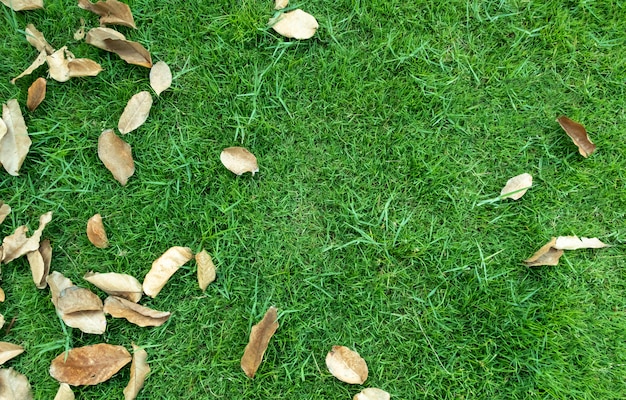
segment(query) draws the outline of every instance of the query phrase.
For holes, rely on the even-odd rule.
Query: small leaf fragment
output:
[[[105,299],[103,311],[115,318],[123,318],[136,325],[142,327],[147,327],[160,326],[168,320],[171,314],[170,312],[166,312],[154,310],[127,300],[123,298],[114,296],[110,296]]]
[[[523,262],[529,267],[538,266],[553,266],[557,265],[560,258],[563,254],[564,251],[554,248],[554,246],[556,243],[556,237],[553,237],[550,241],[543,246],[534,254]]]
[[[260,365],[271,338],[279,327],[277,320],[277,311],[276,307],[272,306],[266,312],[262,320],[257,324],[253,326],[250,334],[249,341],[245,348],[241,361],[241,367],[245,373],[249,378],[253,378]]]
[[[141,283],[136,278],[131,275],[111,272],[107,273],[95,273],[91,271],[84,274],[84,279],[91,283],[108,294],[114,296],[122,297],[135,303],[141,299],[143,291]]]
[[[45,51],[47,55],[51,54],[55,52],[54,48],[49,44],[42,33],[32,24],[28,24],[25,29],[26,37],[27,41],[33,46],[40,52]]]
[[[587,238],[585,237],[579,238],[576,236],[558,236],[553,246],[555,249],[562,250],[592,249],[610,247],[596,238]]]
[[[90,218],[87,223],[87,228],[86,232],[89,240],[95,247],[102,249],[108,247],[108,240],[106,232],[103,224],[101,215],[97,213]]]
[[[277,10],[283,9],[287,7],[289,3],[289,0],[275,0],[275,5],[274,9]]]
[[[6,132],[0,140],[0,162],[4,168],[10,175],[17,176],[32,143],[28,133],[27,129],[19,104],[16,99],[12,99],[3,105],[2,119],[6,127]]]
[[[82,288],[75,286],[71,286],[61,291],[57,300],[56,306],[57,312],[61,318],[68,326],[80,329],[83,333],[97,334],[101,334],[105,332],[106,328],[106,319],[103,310],[103,304],[100,298],[88,289]]]
[[[172,80],[172,76],[171,71],[168,65],[163,61],[159,61],[153,65],[150,71],[149,77],[150,79],[150,84],[154,91],[158,95],[171,86]]]
[[[7,204],[1,201],[0,202],[0,224],[3,222],[10,213],[11,211],[11,207]],[[0,254],[0,259],[2,258]]]
[[[19,226],[13,234],[4,238],[2,247],[4,251],[3,261],[5,264],[30,252],[39,249],[41,236],[45,227],[52,219],[52,212],[48,212],[40,216],[38,229],[33,234],[30,238],[26,237],[27,226]]]
[[[31,400],[32,398],[31,387],[27,377],[11,368],[5,369],[0,369],[0,399],[5,400]]]
[[[319,27],[317,20],[311,15],[300,9],[294,10],[280,14],[278,17],[270,19],[269,23],[276,32],[285,37],[301,40],[304,39],[308,39],[315,35],[316,32]]]
[[[51,300],[55,307],[57,306],[59,296],[62,291],[67,288],[74,286],[70,279],[66,278],[63,274],[57,271],[53,271],[47,276],[46,280],[49,286],[51,294]]]
[[[517,200],[523,196],[532,185],[532,176],[527,173],[523,173],[525,174],[518,175],[508,180],[505,186],[501,191],[500,196],[502,198],[509,198],[515,200]]]
[[[131,146],[116,135],[112,129],[102,131],[98,141],[98,156],[105,166],[113,175],[116,180],[123,186],[127,185],[128,179],[134,174],[135,169]]]
[[[112,51],[107,48],[107,47],[104,41],[106,39],[126,40],[125,36],[121,33],[113,29],[110,28],[100,27],[97,28],[93,28],[87,33],[85,41],[86,43],[98,48],[108,51]]]
[[[67,353],[63,352],[52,361],[50,369],[50,375],[59,382],[66,383],[73,386],[82,385],[95,385],[109,379],[123,367],[131,361],[131,354],[122,346],[113,345],[101,343],[99,344],[70,349]]]
[[[199,286],[202,291],[204,291],[210,283],[214,281],[216,277],[216,269],[211,257],[210,254],[203,249],[201,252],[195,255],[195,258],[197,266],[197,274]]]
[[[145,277],[143,283],[143,290],[145,294],[153,298],[158,294],[165,285],[169,279],[178,269],[192,258],[192,254],[191,249],[186,247],[174,246],[169,249],[162,255],[158,259],[153,262],[151,269]]]
[[[146,378],[150,372],[150,368],[147,362],[147,358],[148,354],[145,350],[132,343],[133,351],[132,361],[130,369],[130,379],[128,384],[123,391],[125,400],[134,400],[143,386]]]
[[[85,38],[85,20],[82,18],[80,18],[80,25],[79,29],[75,32],[73,36],[75,40],[79,41]]]
[[[572,140],[578,148],[581,155],[586,158],[590,156],[595,150],[596,146],[590,139],[584,126],[572,120],[565,116],[560,116],[557,120],[562,128]]]
[[[132,96],[128,102],[122,114],[118,123],[118,129],[122,134],[126,134],[136,129],[145,123],[149,114],[153,101],[151,94],[147,91],[142,91]]]
[[[15,85],[15,81],[27,75],[29,75],[42,65],[46,63],[47,59],[47,55],[48,55],[45,50],[42,50],[38,56],[28,68],[19,75],[11,80],[10,82]]]
[[[368,376],[368,368],[364,359],[356,352],[344,346],[333,346],[331,351],[326,355],[326,365],[331,374],[341,381],[350,384],[363,384],[366,380]]]
[[[4,342],[0,342],[0,365],[24,352],[23,347],[12,343]]]
[[[251,172],[253,176],[259,169],[256,157],[248,150],[242,147],[228,147],[221,152],[220,159],[223,165],[229,170],[237,175],[241,175],[246,172]]]
[[[26,254],[31,270],[33,281],[38,289],[44,289],[47,285],[47,278],[50,266],[52,253],[52,248],[49,240],[46,239],[40,243],[39,249]]]
[[[44,8],[43,0],[0,0],[4,4],[10,8],[15,11],[26,11],[31,10],[40,9]]]
[[[72,390],[68,384],[66,383],[60,383],[60,386],[55,396],[54,400],[74,400],[75,396]]]
[[[147,49],[142,45],[140,43],[128,40],[124,40],[105,38],[103,41],[105,47],[103,49],[114,53],[128,63],[134,65],[142,66],[148,68],[153,66],[151,56]]]
[[[367,388],[364,389],[353,397],[353,400],[390,400],[390,394],[380,389],[376,388]]]
[[[92,3],[88,0],[78,0],[78,6],[83,9],[90,11],[100,16],[100,23],[103,25],[109,24],[114,25],[119,25],[136,28],[130,7],[126,4],[115,0],[98,1],[97,3]]]
[[[28,90],[27,107],[31,112],[35,110],[41,103],[44,99],[46,94],[46,82],[45,78],[41,77],[32,83]]]

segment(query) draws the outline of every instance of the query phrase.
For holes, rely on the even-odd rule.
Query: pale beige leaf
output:
[[[70,279],[66,278],[63,274],[57,271],[53,271],[47,276],[46,281],[49,286],[51,294],[51,300],[55,307],[57,306],[59,296],[63,290],[72,286],[73,284]]]
[[[101,27],[97,27],[99,28],[94,28],[89,31],[86,36],[85,42],[91,45],[104,50],[110,51],[106,45],[104,41],[105,39],[126,40],[125,36],[121,33],[113,29],[109,28]]]
[[[81,77],[96,76],[102,71],[102,67],[94,61],[86,58],[82,58],[78,59],[73,59],[68,61],[69,76],[70,78],[77,77]]]
[[[60,383],[60,386],[55,396],[54,400],[74,400],[75,396],[72,390],[68,384],[66,383]]]
[[[52,361],[50,369],[50,375],[59,382],[66,383],[73,386],[82,385],[95,385],[109,379],[123,367],[131,361],[131,354],[122,346],[113,345],[101,343],[99,344],[72,349],[59,355]]]
[[[16,80],[27,75],[29,75],[37,69],[37,68],[46,63],[47,59],[47,54],[45,50],[42,50],[38,56],[28,68],[19,75],[11,80],[10,82],[14,85]]]
[[[581,155],[586,158],[590,156],[596,149],[596,145],[591,141],[584,126],[572,120],[565,116],[560,116],[557,120],[562,128],[572,140],[578,148]]]
[[[35,284],[38,289],[44,289],[47,285],[47,281],[46,281],[49,271],[51,260],[52,249],[49,240],[45,240],[41,242],[38,250],[33,251],[26,254],[31,270],[32,277]]]
[[[1,287],[0,290],[0,302],[4,302],[5,300],[5,293],[3,289]],[[4,324],[4,319],[3,322]]]
[[[68,326],[80,329],[83,333],[97,334],[101,334],[105,332],[106,328],[106,319],[103,310],[103,303],[99,297],[87,289],[71,286],[61,291],[57,300],[56,308],[58,313],[61,318]]]
[[[353,397],[353,400],[390,400],[390,394],[380,389],[374,388],[367,388],[364,389]]]
[[[289,0],[275,0],[275,5],[274,9],[277,10],[279,10],[287,7],[289,3]]]
[[[4,342],[0,342],[0,365],[24,352],[23,347],[12,343]]]
[[[249,341],[245,348],[241,361],[241,367],[245,373],[249,378],[253,378],[260,365],[271,338],[279,327],[277,320],[277,311],[276,307],[272,306],[266,312],[262,320],[257,324],[253,326],[250,334]]]
[[[509,179],[503,189],[501,190],[500,197],[504,198],[508,198],[516,200],[522,197],[532,185],[532,177],[529,173],[525,173]]]
[[[31,387],[26,376],[10,368],[6,369],[0,369],[0,399],[5,400],[31,400],[32,398]]]
[[[80,25],[79,29],[75,32],[73,36],[75,40],[79,41],[85,38],[85,20],[82,18],[80,18]]]
[[[171,314],[170,312],[166,312],[154,310],[127,300],[123,298],[114,296],[110,296],[105,299],[104,306],[104,312],[115,318],[123,318],[136,325],[142,327],[160,326],[168,320]]]
[[[319,27],[317,20],[311,15],[300,9],[294,10],[280,14],[278,17],[270,19],[269,23],[275,31],[284,37],[298,39],[308,39],[315,35],[316,32]]]
[[[102,249],[108,247],[108,240],[106,232],[103,224],[101,215],[99,213],[94,215],[88,220],[87,225],[86,233],[89,240],[95,247]]]
[[[2,328],[3,327],[5,323],[5,319],[3,315],[1,313],[0,315],[0,328]],[[4,300],[5,299],[1,300],[4,301]]]
[[[242,147],[230,147],[223,150],[220,155],[220,159],[223,165],[229,170],[237,175],[241,175],[246,172],[251,172],[253,176],[259,169],[256,157],[248,150]]]
[[[52,219],[52,212],[48,212],[40,216],[38,229],[33,234],[30,238],[26,237],[27,226],[19,226],[13,234],[4,238],[3,243],[3,248],[4,252],[3,261],[5,264],[32,251],[39,249],[42,232],[46,226]]]
[[[204,291],[210,283],[214,281],[216,277],[216,269],[211,257],[210,254],[203,249],[201,252],[195,255],[195,258],[197,266],[197,273],[198,281],[200,289]]]
[[[123,134],[128,133],[138,128],[147,120],[153,101],[151,94],[147,91],[141,91],[130,98],[122,114],[118,123],[118,130]]]
[[[122,297],[135,303],[141,299],[143,291],[141,283],[134,277],[130,275],[112,272],[106,273],[95,273],[90,271],[84,275],[84,279],[88,281],[109,295]]]
[[[158,95],[171,86],[172,80],[172,76],[171,71],[168,65],[163,61],[159,61],[153,65],[150,71],[150,84],[154,91]]]
[[[558,262],[564,251],[554,248],[556,243],[556,239],[554,236],[550,241],[543,246],[534,254],[529,258],[523,261],[528,267],[538,266],[554,266],[558,264]]]
[[[28,24],[25,29],[26,40],[40,52],[45,51],[47,55],[51,54],[55,52],[54,48],[49,44],[42,33],[32,24]]]
[[[11,207],[7,204],[1,201],[0,202],[0,224],[3,222],[10,213],[11,211]],[[0,254],[0,259],[2,259],[2,257]]]
[[[113,39],[107,38],[103,39],[104,47],[103,49],[114,53],[128,63],[134,65],[142,66],[148,68],[153,66],[151,56],[147,49],[144,48],[144,46],[137,42],[127,40]]]
[[[134,344],[132,344],[133,350],[133,355],[130,370],[130,380],[123,392],[125,400],[134,400],[143,386],[146,378],[150,372],[150,368],[147,362],[147,358],[148,354],[145,350]]]
[[[18,102],[14,99],[7,101],[7,104],[3,104],[3,109],[2,118],[7,129],[5,134],[0,141],[0,162],[10,175],[17,176],[29,150],[31,144],[31,140],[28,135],[27,128]]]
[[[7,131],[7,127],[3,120],[0,117],[0,140],[3,138]]]
[[[553,247],[558,250],[566,250],[589,249],[594,249],[608,247],[610,246],[602,242],[596,238],[587,238],[585,237],[579,238],[576,236],[560,236],[556,238],[555,245],[554,243]]]
[[[53,53],[47,56],[46,59],[49,69],[49,73],[50,77],[58,82],[67,82],[70,78],[70,72],[68,64],[70,62],[66,58],[66,51],[68,47],[64,46]]]
[[[341,381],[351,384],[363,384],[368,376],[368,368],[366,362],[358,353],[344,346],[333,346],[331,351],[326,355],[326,365],[331,374]]]
[[[145,277],[143,283],[143,290],[145,294],[153,298],[158,294],[165,285],[169,279],[180,267],[190,260],[193,256],[190,248],[177,246],[174,246],[169,249],[162,255],[152,263],[151,269]]]
[[[46,82],[45,78],[41,77],[34,81],[31,85],[28,90],[27,107],[31,112],[35,110],[41,103],[44,99],[46,94]]]
[[[24,11],[31,10],[40,9],[44,8],[43,0],[0,0],[1,2],[15,11]]]
[[[136,28],[130,7],[126,4],[116,0],[111,0],[99,1],[96,3],[92,3],[88,0],[78,0],[78,6],[83,9],[90,11],[100,16],[100,23],[103,25],[109,24],[114,25],[119,25]]]
[[[128,180],[134,173],[135,169],[131,146],[116,135],[112,129],[102,131],[98,141],[98,156],[105,166],[113,175],[116,180],[123,186],[127,184]]]
[[[74,77],[80,77],[95,76],[99,74],[102,70],[101,66],[97,63],[89,59],[84,58],[76,59],[68,50],[66,45],[46,58],[49,68],[50,77],[59,82],[65,82]]]

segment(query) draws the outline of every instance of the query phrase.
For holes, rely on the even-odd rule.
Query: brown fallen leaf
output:
[[[566,250],[589,249],[594,249],[608,247],[610,246],[602,242],[596,238],[587,238],[585,237],[579,238],[576,236],[560,236],[556,238],[555,243],[553,247],[559,250]]]
[[[59,295],[56,305],[57,312],[61,318],[68,326],[80,329],[83,333],[97,334],[101,334],[105,332],[106,328],[106,319],[103,310],[103,304],[100,298],[88,289],[82,288],[75,286],[71,286],[62,290]]]
[[[12,343],[4,342],[0,342],[0,365],[24,352],[23,347]]]
[[[143,291],[141,283],[134,277],[130,275],[110,272],[108,273],[95,273],[91,271],[84,274],[84,279],[91,283],[111,296],[116,296],[124,298],[135,303],[141,299]]]
[[[289,0],[275,0],[275,5],[274,9],[277,10],[283,9],[287,7],[289,3]]]
[[[228,147],[221,152],[220,159],[223,165],[229,170],[237,175],[241,175],[246,172],[251,172],[253,176],[259,169],[256,157],[248,150],[242,147]]]
[[[11,80],[10,82],[15,85],[15,81],[27,75],[29,75],[42,65],[46,63],[47,59],[47,54],[45,50],[42,50],[38,56],[28,68],[19,75]]]
[[[100,16],[100,24],[105,25],[109,24],[112,25],[121,25],[133,28],[136,28],[130,7],[126,4],[115,0],[98,1],[97,3],[92,3],[88,0],[78,0],[78,6],[83,9],[90,11]]]
[[[168,65],[163,61],[159,61],[153,65],[150,71],[149,77],[150,79],[150,84],[154,91],[158,95],[171,86],[172,80],[172,76],[171,71]]]
[[[31,143],[31,139],[29,138],[27,128],[18,102],[14,98],[3,105],[2,119],[6,127],[6,132],[0,140],[0,162],[10,175],[17,176],[29,150]]]
[[[523,261],[528,267],[539,266],[553,266],[557,265],[560,258],[563,254],[564,251],[554,248],[554,246],[556,243],[556,237],[553,237],[550,241],[543,246],[534,254],[529,258]]]
[[[596,146],[590,139],[584,126],[572,120],[565,116],[561,116],[556,120],[578,148],[581,155],[586,158],[590,156],[595,150]]]
[[[67,288],[74,286],[70,279],[66,278],[62,273],[56,271],[52,271],[48,276],[46,280],[49,286],[51,294],[51,300],[55,307],[57,306],[59,296],[62,291]]]
[[[26,40],[40,52],[45,51],[47,55],[51,54],[55,52],[54,48],[49,44],[42,33],[32,24],[28,24],[25,29]]]
[[[70,59],[68,63],[69,71],[69,78],[78,77],[88,77],[97,76],[103,69],[99,64],[92,60],[84,58],[78,59]]]
[[[10,213],[11,211],[11,207],[7,204],[1,201],[0,202],[0,224],[3,222]],[[0,259],[2,258],[0,255]]]
[[[277,308],[273,306],[268,309],[263,318],[259,323],[253,326],[250,335],[249,341],[245,348],[241,361],[241,367],[245,373],[249,378],[253,378],[260,365],[271,338],[279,327],[277,320]]]
[[[4,4],[10,8],[15,11],[24,11],[31,10],[40,9],[44,8],[43,0],[0,0]]]
[[[3,262],[6,264],[15,259],[28,253],[39,249],[41,236],[43,231],[46,226],[52,219],[52,212],[48,212],[40,216],[38,228],[29,239],[25,235],[28,230],[26,226],[19,226],[13,234],[4,238],[2,247],[4,251]]]
[[[380,389],[374,388],[367,388],[364,389],[353,397],[353,400],[390,400],[390,394]]]
[[[32,398],[31,387],[27,377],[11,368],[6,369],[0,369],[0,399],[5,400],[31,400]]]
[[[269,23],[276,32],[285,37],[302,40],[303,39],[308,39],[315,35],[316,32],[319,27],[317,20],[311,15],[300,9],[297,9],[292,11],[281,13],[278,17],[270,19]]]
[[[501,191],[500,196],[502,198],[509,198],[515,200],[517,200],[523,196],[532,185],[532,176],[527,173],[523,173],[525,174],[518,175],[508,180],[505,186]]]
[[[59,82],[65,82],[74,77],[80,77],[97,76],[102,70],[101,66],[97,63],[89,59],[83,58],[79,59],[73,58],[66,46],[65,46],[45,58],[48,64],[50,77]]]
[[[168,320],[171,314],[170,312],[166,312],[154,310],[127,300],[123,298],[114,296],[110,296],[105,299],[104,306],[104,312],[115,318],[123,318],[136,325],[142,327],[160,326]]]
[[[52,361],[50,368],[50,375],[59,382],[66,383],[73,386],[82,385],[95,385],[109,379],[123,367],[131,361],[131,354],[122,346],[113,345],[101,343],[94,345],[71,349],[67,353],[63,352]]]
[[[105,46],[104,50],[112,52],[116,54],[125,61],[130,64],[151,68],[153,64],[152,63],[151,55],[145,47],[139,43],[133,41],[107,38],[102,40]]]
[[[85,36],[85,20],[82,18],[80,18],[80,25],[79,29],[75,32],[73,36],[75,40],[79,41],[83,39]]]
[[[28,90],[27,107],[31,112],[35,110],[41,103],[44,99],[46,94],[46,82],[45,78],[41,77],[32,83]]]
[[[147,358],[148,354],[145,350],[134,344],[132,344],[133,350],[133,355],[130,370],[130,379],[128,384],[123,391],[125,400],[134,400],[143,386],[146,378],[150,372],[150,368],[147,362]]]
[[[186,247],[174,246],[169,249],[156,260],[152,263],[152,267],[144,279],[143,284],[143,290],[145,294],[153,298],[158,294],[165,285],[169,279],[178,269],[192,258],[192,254],[191,249]]]
[[[89,240],[95,247],[102,249],[108,247],[108,240],[106,232],[104,228],[101,215],[99,213],[94,215],[88,220],[87,225],[86,233]]]
[[[118,123],[118,129],[122,134],[126,134],[138,128],[146,121],[153,103],[152,97],[148,91],[142,91],[132,96],[128,102],[122,114]]]
[[[125,36],[121,33],[113,29],[109,28],[101,27],[91,29],[87,34],[85,41],[86,43],[101,49],[108,51],[110,51],[107,47],[103,40],[107,39],[126,40]]]
[[[69,385],[66,383],[60,383],[60,386],[55,396],[54,400],[74,400],[75,396]]]
[[[202,291],[206,289],[208,285],[214,281],[216,277],[216,269],[211,257],[210,254],[203,249],[201,252],[195,255],[195,258],[197,266],[197,274],[199,286]]]
[[[102,131],[98,141],[98,156],[105,166],[113,175],[116,180],[123,186],[127,185],[128,179],[134,174],[135,169],[131,146],[116,135],[112,129]]]
[[[40,243],[39,249],[26,254],[31,270],[33,281],[38,289],[44,289],[47,285],[47,279],[49,272],[52,253],[52,248],[48,239],[46,239]]]
[[[326,355],[326,364],[331,374],[341,381],[350,384],[363,384],[366,380],[368,376],[368,368],[364,359],[356,352],[344,346],[333,346],[331,351]]]

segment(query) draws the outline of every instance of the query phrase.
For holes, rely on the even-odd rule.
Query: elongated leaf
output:
[[[21,167],[27,155],[32,142],[28,135],[28,131],[17,100],[13,99],[7,102],[7,104],[3,104],[3,109],[2,118],[6,127],[6,132],[0,141],[0,162],[8,173],[14,176],[18,176]]]
[[[178,269],[192,258],[192,254],[191,249],[186,247],[174,246],[169,249],[162,255],[158,259],[154,261],[150,270],[143,280],[143,290],[145,294],[153,298],[158,294],[165,285],[169,279]]]
[[[98,27],[92,29],[87,33],[85,41],[87,43],[98,48],[108,51],[111,51],[106,45],[104,41],[105,39],[126,40],[125,36],[121,33],[113,29],[109,28],[102,27]]]
[[[48,55],[45,50],[42,50],[38,56],[28,68],[19,75],[11,80],[10,82],[14,85],[16,80],[28,75],[29,75],[42,65],[46,63],[47,59],[47,55]]]
[[[523,261],[528,267],[541,266],[553,266],[557,265],[560,258],[563,254],[564,250],[554,248],[556,241],[556,237],[553,237],[550,241],[543,246],[529,258]]]
[[[105,50],[115,53],[126,62],[130,64],[151,68],[153,64],[150,53],[140,43],[132,41],[106,38],[107,39],[103,39]]]
[[[563,129],[576,145],[578,148],[581,155],[586,158],[590,156],[595,150],[596,146],[590,139],[584,126],[572,120],[565,116],[560,116],[557,120]]]
[[[10,368],[8,369],[0,369],[0,399],[5,400],[31,400],[32,398],[31,387],[26,376]]]
[[[45,51],[47,55],[51,54],[55,52],[54,48],[49,44],[42,33],[32,24],[28,24],[25,29],[26,38],[29,43],[33,46],[40,52]]]
[[[110,24],[113,25],[121,25],[133,28],[136,28],[132,14],[129,6],[116,0],[111,0],[99,1],[96,3],[92,3],[88,0],[78,0],[78,6],[83,9],[90,11],[100,16],[100,23],[104,25]]]
[[[197,266],[197,273],[198,281],[200,289],[204,291],[210,283],[214,281],[216,277],[216,269],[211,257],[207,251],[203,249],[200,253],[196,254],[195,258]]]
[[[45,78],[41,77],[36,80],[31,85],[28,90],[27,107],[31,112],[35,110],[41,103],[44,99],[46,94],[46,82]]]
[[[560,250],[594,249],[607,247],[609,246],[596,238],[587,238],[585,237],[579,238],[576,236],[558,236],[553,247]]]
[[[44,8],[43,0],[0,0],[1,2],[15,11],[24,11],[31,10],[40,9]]]
[[[122,114],[118,123],[118,130],[123,134],[128,133],[138,128],[146,121],[153,103],[152,97],[148,91],[141,91],[130,98]]]
[[[148,308],[132,302],[120,297],[110,296],[105,299],[104,308],[104,312],[115,318],[124,318],[130,322],[138,326],[143,327],[160,326],[168,320],[171,314],[168,312],[159,311]]]
[[[131,361],[131,355],[124,347],[120,346],[101,343],[94,345],[71,349],[67,353],[63,352],[52,361],[50,369],[50,375],[55,379],[60,382],[75,386],[78,385],[95,385],[109,379],[123,367]]]
[[[134,400],[143,386],[146,378],[150,372],[150,368],[147,362],[147,358],[148,354],[145,350],[134,344],[132,344],[133,350],[133,354],[130,373],[130,380],[123,392],[124,394],[125,400]]]
[[[109,295],[122,297],[135,303],[140,300],[143,292],[142,289],[142,285],[136,278],[131,275],[111,272],[107,273],[95,273],[90,271],[85,274],[84,279],[88,281]]]
[[[249,378],[253,378],[260,365],[271,338],[279,327],[277,320],[277,308],[272,306],[268,309],[263,318],[259,323],[252,327],[249,340],[241,360],[241,366],[245,373]]]
[[[154,91],[158,95],[171,86],[172,80],[172,76],[171,71],[168,65],[164,61],[160,61],[152,66],[150,73],[150,84]]]
[[[47,285],[47,279],[49,272],[52,254],[52,248],[49,240],[43,240],[40,244],[39,249],[26,254],[31,270],[33,281],[38,289],[44,289]]]
[[[98,156],[108,170],[112,173],[114,177],[121,185],[125,186],[128,182],[128,178],[134,174],[135,169],[131,146],[116,135],[112,129],[102,131],[98,141]]]

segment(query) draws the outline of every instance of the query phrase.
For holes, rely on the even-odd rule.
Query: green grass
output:
[[[339,382],[325,368],[324,357],[334,344],[356,349],[370,365],[366,386],[381,387],[397,399],[552,398],[605,399],[626,397],[626,266],[621,244],[626,238],[625,151],[626,8],[622,2],[436,1],[311,1],[296,4],[317,17],[321,27],[313,39],[298,42],[282,39],[264,25],[273,12],[271,1],[203,2],[129,1],[139,29],[117,28],[171,66],[175,84],[157,99],[146,124],[123,138],[132,146],[137,172],[122,188],[97,158],[97,139],[102,130],[114,127],[130,96],[148,88],[148,71],[71,38],[83,17],[90,28],[99,25],[96,17],[65,0],[48,3],[45,10],[13,13],[3,6],[0,33],[0,102],[18,98],[34,143],[18,178],[2,172],[0,198],[14,209],[0,228],[3,237],[24,223],[35,229],[39,215],[52,209],[55,218],[45,231],[54,246],[52,268],[105,297],[81,278],[88,271],[129,273],[142,280],[153,260],[173,245],[209,250],[218,266],[218,279],[203,293],[197,288],[194,262],[183,266],[155,299],[143,298],[142,304],[174,314],[161,328],[141,328],[111,318],[105,335],[64,334],[47,291],[34,288],[25,259],[2,266],[2,286],[8,297],[0,312],[15,323],[8,334],[0,330],[0,340],[21,344],[27,352],[6,364],[28,376],[36,399],[52,399],[59,385],[47,374],[50,362],[69,342],[74,347],[103,342],[147,347],[152,372],[138,398],[349,399],[362,389]],[[98,77],[48,83],[48,97],[34,113],[25,111],[27,87],[45,73],[45,66],[11,86],[9,79],[19,74],[37,55],[21,33],[27,23],[34,23],[56,49],[66,44],[79,57],[91,57],[105,68]],[[270,305],[278,306],[280,326],[253,381],[238,366],[250,330]],[[616,247],[567,252],[558,266],[529,269],[521,263],[554,235],[598,237]],[[259,158],[260,174],[235,177],[220,164],[219,151],[242,144]],[[555,120],[562,113],[585,125],[599,150],[584,160]],[[496,197],[508,178],[524,172],[532,173],[535,185],[521,200],[479,205],[481,201]],[[109,381],[93,387],[74,388],[78,398],[119,399],[130,374],[127,367]],[[103,251],[92,246],[84,233],[87,219],[100,212],[112,245]]]

